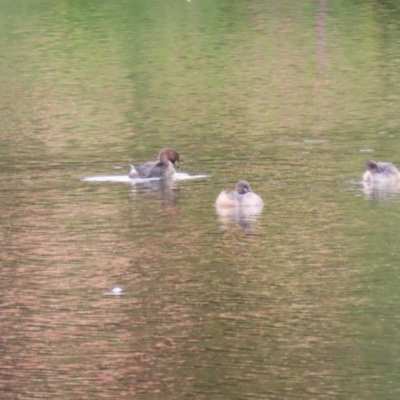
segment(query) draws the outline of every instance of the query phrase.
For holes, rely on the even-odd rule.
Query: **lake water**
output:
[[[398,399],[400,395],[400,198],[397,191],[386,193],[365,190],[359,182],[367,160],[390,161],[400,166],[400,7],[398,2],[264,1],[191,0],[105,1],[4,1],[1,7],[0,63],[1,85],[0,127],[1,251],[0,255],[1,339],[0,399],[302,399]],[[129,164],[155,159],[161,147],[175,147],[182,157],[181,172],[201,178],[139,183],[128,181]],[[247,179],[266,204],[258,215],[217,213],[213,204],[220,190],[233,188],[238,179]]]

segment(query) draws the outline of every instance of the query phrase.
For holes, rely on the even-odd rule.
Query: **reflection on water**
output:
[[[325,50],[326,42],[325,35],[326,11],[326,7],[325,0],[319,0],[319,6],[318,10],[316,14],[317,38],[317,46],[316,57],[318,61],[318,69],[320,73],[325,73],[326,64],[326,54]]]
[[[237,226],[245,230],[250,230],[254,227],[261,214],[263,209],[263,205],[259,205],[255,206],[250,206],[237,208],[233,207],[216,207],[216,211],[218,215],[220,223],[223,227],[228,228],[231,226]]]
[[[0,399],[253,399],[398,398],[397,372],[400,366],[399,309],[400,212],[398,191],[363,187],[367,197],[392,201],[366,201],[360,184],[345,184],[360,177],[366,151],[374,149],[376,158],[392,160],[398,165],[400,90],[399,56],[400,9],[398,2],[297,2],[282,0],[247,2],[208,1],[84,2],[7,2],[1,14],[1,78],[0,192],[2,196],[0,240],[1,350]],[[179,149],[186,170],[193,175],[178,173],[173,182],[132,180],[126,175],[104,176],[117,165],[128,165],[130,160],[143,160],[168,144]],[[216,210],[214,204],[220,188],[247,176],[267,205],[264,210]]]
[[[378,183],[372,184],[369,182],[362,182],[364,194],[366,195],[366,197],[372,200],[381,200],[390,199],[396,197],[400,194],[400,183]]]
[[[136,194],[140,193],[140,197],[139,201],[144,201],[146,196],[157,196],[161,201],[162,206],[167,207],[176,205],[178,201],[179,197],[179,188],[176,181],[162,179],[164,180],[157,180],[145,182],[138,183],[132,186],[132,194]]]

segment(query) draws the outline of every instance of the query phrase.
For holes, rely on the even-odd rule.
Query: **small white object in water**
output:
[[[117,287],[114,287],[111,291],[103,293],[105,294],[103,295],[122,295],[126,293],[124,291],[123,293],[123,288],[119,286],[115,286]]]

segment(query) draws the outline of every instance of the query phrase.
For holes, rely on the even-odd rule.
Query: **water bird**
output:
[[[389,184],[396,184],[400,183],[400,172],[393,163],[387,162],[376,162],[370,159],[366,164],[367,169],[364,173],[362,177],[363,182],[379,185],[380,184],[386,185]]]
[[[244,180],[240,180],[236,185],[235,190],[228,192],[222,191],[217,198],[215,205],[217,208],[234,207],[262,207],[264,203],[261,197],[252,191],[249,183]]]
[[[159,153],[157,161],[153,161],[147,162],[137,167],[131,165],[131,169],[129,173],[129,178],[167,178],[172,176],[179,167],[179,155],[177,151],[171,148],[164,148]]]

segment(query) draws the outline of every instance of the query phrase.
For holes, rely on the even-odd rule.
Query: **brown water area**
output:
[[[399,399],[400,340],[399,333],[400,198],[398,190],[379,190],[361,185],[366,160],[389,161],[400,167],[400,8],[397,2],[262,1],[233,2],[228,0],[76,2],[4,1],[0,13],[1,96],[0,161],[1,222],[0,239],[0,355],[0,399],[306,399]],[[140,183],[128,180],[129,165],[155,159],[162,147],[174,147],[181,155],[181,171],[202,178]],[[266,203],[259,211],[217,210],[213,205],[220,190],[231,190],[243,178]],[[122,294],[111,293],[114,287],[122,287]]]

